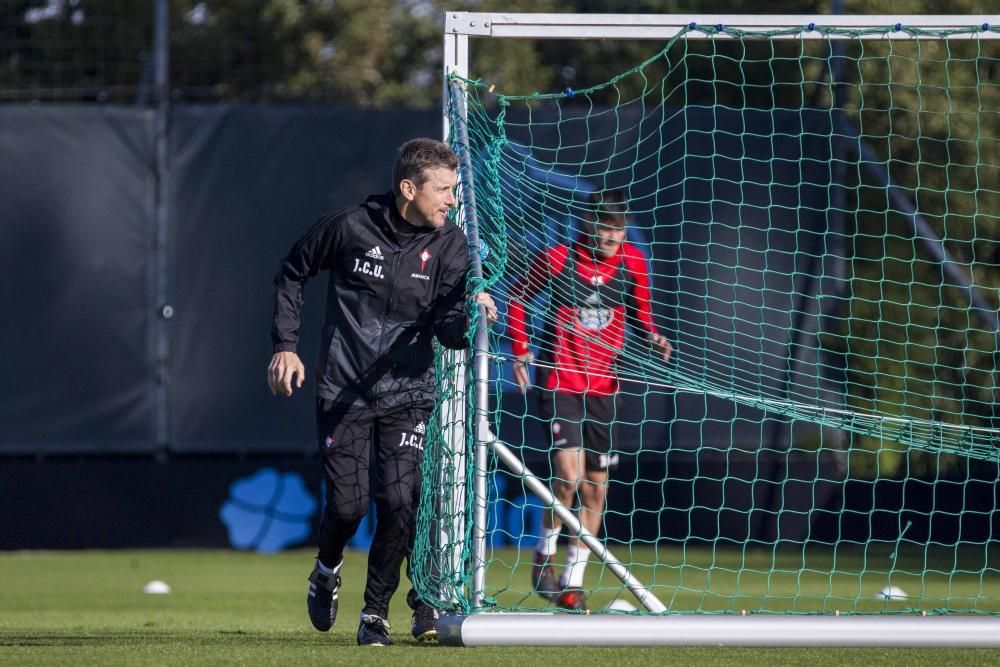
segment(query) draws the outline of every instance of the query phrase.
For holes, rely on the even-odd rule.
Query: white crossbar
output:
[[[813,25],[819,28],[858,30],[899,26],[899,30],[857,36],[829,35],[835,38],[884,39],[910,39],[927,37],[913,34],[910,30],[942,30],[977,29],[948,37],[951,39],[998,39],[1000,33],[991,28],[1000,24],[1000,15],[704,15],[497,13],[447,11],[445,34],[502,38],[609,39],[637,39],[666,40],[674,37],[694,24],[701,27],[686,33],[684,38],[733,38],[732,33],[716,31],[718,27],[747,31],[795,30]],[[819,30],[804,30],[776,38],[793,39],[825,38],[825,34]]]

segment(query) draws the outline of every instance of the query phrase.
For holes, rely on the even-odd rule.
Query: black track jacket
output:
[[[416,227],[399,216],[392,193],[370,196],[364,204],[325,215],[294,245],[276,275],[272,340],[275,352],[297,350],[303,286],[322,269],[330,272],[317,378],[317,396],[342,403],[363,403],[382,408],[434,401],[435,392],[432,335],[446,347],[457,349],[467,347],[464,301],[468,251],[465,233],[450,221],[439,229]]]

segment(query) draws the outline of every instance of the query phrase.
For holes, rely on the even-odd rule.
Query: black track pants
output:
[[[410,551],[414,518],[420,490],[420,468],[430,407],[426,405],[398,407],[386,412],[364,405],[343,406],[324,399],[317,399],[317,425],[326,485],[326,504],[320,529],[318,558],[329,567],[334,567],[341,561],[346,543],[353,536],[370,507],[370,483],[376,506],[376,529],[369,555],[364,612],[387,618],[390,599],[399,585],[401,563]],[[351,575],[341,571],[342,577]]]

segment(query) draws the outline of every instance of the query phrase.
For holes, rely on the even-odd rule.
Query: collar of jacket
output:
[[[421,227],[411,224],[402,217],[397,208],[394,195],[391,191],[385,194],[369,196],[365,205],[379,212],[379,220],[384,222],[385,226],[399,242],[403,243],[412,239],[436,231],[431,228]]]

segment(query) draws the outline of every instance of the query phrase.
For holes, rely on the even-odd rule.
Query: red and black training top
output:
[[[619,390],[615,361],[625,344],[626,323],[638,327],[648,334],[656,333],[650,307],[650,283],[645,256],[633,245],[625,241],[613,257],[597,259],[589,246],[579,241],[570,246],[560,245],[547,249],[533,258],[526,277],[512,289],[509,307],[509,330],[515,355],[528,354],[529,344],[524,304],[545,289],[549,294],[549,311],[545,317],[546,327],[541,339],[539,359],[546,365],[538,367],[536,384],[544,388],[563,392],[611,395]]]

